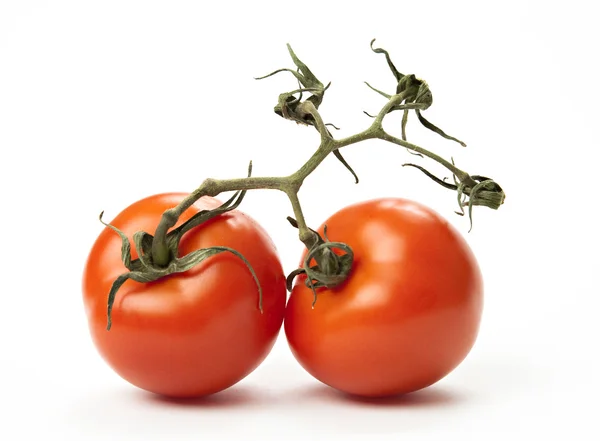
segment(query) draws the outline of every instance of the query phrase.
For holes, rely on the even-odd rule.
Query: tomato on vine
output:
[[[321,138],[316,151],[298,170],[288,176],[252,177],[250,164],[247,178],[207,179],[190,194],[160,194],[132,204],[104,229],[91,251],[84,274],[84,300],[92,335],[100,352],[117,373],[135,385],[157,393],[174,396],[198,396],[218,392],[240,381],[264,359],[273,345],[285,315],[285,334],[298,361],[316,378],[340,390],[359,395],[378,396],[410,392],[433,384],[454,369],[470,351],[477,335],[482,305],[482,286],[478,266],[463,238],[443,219],[425,206],[400,199],[371,201],[345,208],[326,221],[332,236],[328,237],[325,224],[319,232],[309,229],[298,196],[303,181],[332,153],[352,174],[357,184],[358,176],[339,151],[346,146],[375,139],[398,145],[421,157],[435,161],[452,174],[453,184],[437,177],[419,164],[404,164],[418,169],[438,184],[456,192],[460,213],[472,217],[473,206],[483,206],[496,210],[504,203],[505,193],[494,179],[470,174],[435,153],[406,141],[406,123],[411,110],[424,127],[463,146],[467,144],[441,130],[421,114],[434,103],[428,84],[415,76],[399,73],[386,50],[372,47],[373,52],[384,55],[395,80],[395,93],[389,94],[367,85],[388,100],[365,130],[336,140],[319,113],[327,88],[287,45],[295,67],[276,70],[262,79],[283,71],[294,75],[298,86],[280,95],[274,112],[281,117],[314,128]],[[258,224],[236,209],[247,190],[276,189],[288,196],[295,218],[289,218],[306,249],[302,265],[285,278],[273,243]],[[386,115],[402,110],[401,137],[393,136],[382,127]],[[221,206],[213,197],[228,191],[238,192]],[[286,310],[285,285],[290,289],[297,276]]]
[[[149,283],[126,280],[115,295],[110,317],[111,327],[107,331],[107,296],[113,284],[125,270],[121,257],[122,238],[108,227],[103,230],[93,246],[86,264],[83,281],[84,301],[92,337],[101,355],[120,376],[140,388],[163,395],[178,397],[195,397],[214,393],[234,385],[256,368],[271,350],[282,324],[286,295],[283,271],[273,242],[258,223],[240,211],[232,210],[218,215],[185,233],[179,244],[179,256],[189,256],[198,250],[228,247],[240,253],[252,267],[256,280],[245,262],[233,253],[223,252],[214,255],[185,271],[171,274]],[[164,212],[180,203],[188,195],[171,193],[155,195],[136,202],[121,212],[110,225],[120,231],[131,241],[137,230],[155,230]],[[190,207],[178,221],[181,226],[203,210],[217,210],[221,204],[215,198],[203,197]],[[132,249],[132,260],[140,256]]]
[[[476,339],[482,312],[482,280],[477,263],[470,249],[459,233],[441,216],[421,204],[401,199],[381,199],[360,203],[344,208],[326,220],[328,239],[346,244],[353,252],[352,267],[344,282],[334,287],[313,287],[305,274],[297,277],[287,305],[284,323],[285,333],[294,356],[307,371],[320,381],[341,391],[362,396],[391,396],[416,391],[436,382],[453,370],[468,354]],[[336,256],[345,254],[334,248]]]

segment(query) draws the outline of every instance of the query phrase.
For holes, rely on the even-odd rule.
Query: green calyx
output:
[[[287,119],[290,119],[302,124],[309,125],[314,125],[314,120],[310,114],[302,110],[302,94],[307,92],[312,95],[306,100],[309,101],[318,109],[323,100],[325,92],[331,84],[324,86],[304,63],[297,58],[289,43],[287,47],[297,70],[286,68],[276,70],[264,76],[256,78],[258,80],[267,78],[280,72],[289,72],[295,76],[298,82],[301,87],[292,91],[280,94],[278,102],[274,109],[275,113]]]
[[[112,322],[112,311],[117,292],[124,283],[129,279],[142,283],[152,282],[172,274],[185,272],[198,265],[207,259],[223,252],[230,252],[245,263],[257,284],[259,295],[258,307],[262,314],[262,290],[256,274],[248,260],[239,252],[228,247],[220,246],[211,247],[194,251],[182,257],[178,256],[179,243],[185,233],[210,219],[237,208],[243,199],[246,191],[238,191],[233,197],[217,208],[212,210],[203,210],[197,213],[183,224],[169,232],[167,236],[167,242],[169,253],[168,265],[158,265],[153,262],[152,249],[153,236],[143,231],[136,232],[133,237],[134,246],[139,257],[133,260],[131,254],[131,245],[126,235],[116,227],[107,223],[102,220],[103,213],[100,214],[100,221],[119,235],[122,241],[121,252],[122,261],[128,271],[119,276],[113,283],[108,296],[107,315],[107,330],[111,330]]]
[[[406,75],[399,72],[393,63],[388,52],[381,48],[374,48],[373,45],[375,38],[371,42],[371,49],[376,53],[380,53],[385,55],[387,63],[395,78],[397,83],[396,90],[396,95],[402,96],[402,99],[395,105],[391,107],[388,113],[398,110],[404,111],[402,122],[402,139],[406,141],[406,128],[409,110],[415,110],[418,118],[421,124],[428,129],[447,139],[457,142],[462,146],[466,148],[466,144],[458,139],[447,134],[442,130],[427,120],[420,112],[427,109],[433,104],[433,97],[428,85],[424,80],[418,78],[413,74]],[[373,87],[368,82],[364,82],[367,86],[389,100],[393,96]]]
[[[412,167],[418,169],[435,182],[448,189],[457,191],[457,198],[460,211],[455,213],[464,216],[464,207],[468,207],[468,212],[470,223],[470,232],[472,228],[472,210],[473,206],[484,206],[496,210],[504,203],[505,197],[505,193],[498,183],[491,179],[483,176],[475,175],[471,176],[467,174],[460,179],[453,174],[454,184],[447,183],[445,179],[441,179],[434,175],[423,167],[412,163],[407,163],[402,165]]]
[[[294,278],[301,274],[306,274],[305,284],[313,291],[313,301],[312,306],[315,306],[317,299],[317,293],[316,289],[323,287],[332,288],[339,285],[345,281],[349,275],[351,270],[354,257],[354,254],[350,246],[341,242],[330,242],[327,236],[327,226],[325,226],[322,238],[315,230],[311,230],[316,235],[317,239],[312,247],[309,249],[301,267],[291,272],[286,279],[287,290],[291,292]],[[295,219],[288,217],[290,224],[298,229],[298,225]],[[345,254],[339,255],[332,251],[337,248],[345,252]],[[310,267],[310,263],[313,259],[318,263]]]
[[[259,80],[267,78],[281,72],[289,72],[294,75],[298,82],[302,87],[279,95],[278,103],[274,108],[274,112],[278,115],[286,119],[291,120],[304,125],[315,126],[316,122],[312,113],[307,110],[306,103],[312,104],[317,110],[323,101],[326,90],[330,87],[331,83],[329,83],[325,86],[314,74],[296,55],[289,44],[287,44],[288,51],[293,61],[296,66],[296,70],[285,68],[276,70],[264,76],[255,78]],[[353,169],[338,150],[334,150],[333,154],[347,169],[351,173],[355,179],[355,183],[359,183],[359,178]],[[303,93],[310,93],[310,96],[303,101]],[[326,131],[329,139],[333,139],[330,132]],[[325,125],[338,129],[335,125],[330,124]]]

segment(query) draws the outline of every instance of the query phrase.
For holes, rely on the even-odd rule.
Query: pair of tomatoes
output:
[[[312,291],[305,283],[305,275],[298,276],[286,305],[286,280],[275,246],[261,226],[237,209],[219,216],[186,233],[180,244],[180,255],[211,246],[227,246],[240,252],[252,266],[262,288],[262,313],[259,308],[256,282],[245,263],[230,253],[217,254],[188,271],[145,284],[129,280],[119,289],[112,311],[112,329],[107,331],[107,295],[115,279],[126,270],[120,258],[121,238],[106,227],[93,246],[86,265],[83,283],[84,301],[93,340],[104,359],[121,377],[143,389],[168,396],[189,397],[211,394],[230,387],[252,372],[271,351],[283,322],[291,352],[308,372],[327,385],[348,393],[365,396],[387,396],[411,392],[433,384],[454,369],[469,352],[477,336],[482,309],[482,282],[477,263],[466,242],[441,216],[421,205],[404,199],[380,199],[345,207],[326,221],[329,240],[349,244],[355,255],[349,278],[335,288],[318,288],[315,306]],[[178,204],[185,194],[161,194],[138,201],[119,214],[111,223],[131,239],[137,230],[154,231],[163,212]],[[217,208],[220,204],[216,199],[202,198],[180,218],[182,223],[200,210]]]

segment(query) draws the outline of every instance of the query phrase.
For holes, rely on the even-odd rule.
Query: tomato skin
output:
[[[187,272],[169,276],[154,282],[144,284],[129,280],[118,290],[112,312],[112,329],[107,331],[107,297],[115,277],[127,271],[121,260],[121,242],[119,236],[108,227],[103,230],[91,249],[83,275],[83,299],[92,338],[100,354],[121,377],[140,388],[159,394],[176,397],[195,397],[211,394],[232,386],[256,368],[271,350],[282,324],[286,299],[285,278],[275,246],[267,234],[258,223],[240,211],[234,210],[211,220],[185,234],[180,244],[180,256],[198,249],[214,246],[228,246],[243,254],[255,270],[263,291],[263,314],[258,308],[259,297],[257,285],[247,267],[239,258],[227,252],[211,257]],[[133,204],[121,212],[111,223],[125,233],[132,243],[133,234],[140,229],[153,234],[163,212],[177,205],[187,194],[170,193],[151,196]],[[180,219],[180,224],[200,210],[216,208],[221,204],[217,199],[205,197],[196,202]],[[138,257],[132,248],[132,259]]]
[[[479,267],[469,247],[457,231],[442,217],[427,207],[405,199],[379,199],[352,205],[337,212],[324,223],[330,240],[348,244],[354,250],[355,258],[350,275],[343,284],[331,289],[320,288],[315,306],[311,307],[313,296],[311,289],[305,286],[305,275],[298,277],[288,301],[284,322],[286,336],[293,355],[312,376],[331,387],[350,394],[372,397],[392,396],[412,392],[433,384],[448,374],[467,356],[477,337],[483,306],[483,286]]]

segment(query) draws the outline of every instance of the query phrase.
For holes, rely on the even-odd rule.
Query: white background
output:
[[[325,2],[43,1],[0,1],[0,233],[1,309],[0,330],[0,439],[154,440],[289,439],[447,439],[541,439],[553,434],[584,440],[597,439],[598,392],[599,238],[595,209],[598,199],[598,112],[599,86],[597,14],[591,1],[418,2],[414,1]],[[346,400],[311,378],[295,362],[282,337],[267,360],[243,382],[213,398],[185,403],[156,398],[125,383],[104,364],[89,339],[81,298],[81,275],[86,256],[101,227],[96,216],[104,209],[108,220],[133,201],[157,192],[193,190],[205,177],[242,177],[251,158],[255,175],[284,175],[296,169],[315,149],[319,138],[313,130],[284,120],[271,113],[279,93],[297,87],[289,73],[258,82],[252,78],[292,64],[284,44],[288,42],[323,82],[333,81],[321,110],[324,118],[342,128],[335,136],[354,134],[371,122],[361,111],[376,112],[385,101],[363,84],[363,80],[392,93],[395,84],[382,56],[371,53],[368,42],[373,38],[390,52],[399,70],[428,80],[435,104],[424,114],[441,128],[467,142],[467,149],[433,135],[412,120],[408,139],[456,161],[465,171],[495,177],[507,192],[506,204],[498,211],[476,208],[474,230],[468,234],[468,220],[454,215],[455,195],[400,164],[416,159],[404,150],[375,141],[346,148],[344,154],[362,179],[359,186],[333,157],[326,160],[300,192],[308,222],[315,227],[338,209],[350,203],[381,196],[401,196],[419,200],[448,217],[466,237],[477,256],[486,281],[486,302],[480,338],[466,361],[438,385],[407,397],[376,403]],[[267,227],[278,247],[287,273],[296,266],[301,247],[285,218],[292,210],[282,194],[260,191],[248,194],[242,208]],[[399,135],[399,116],[389,118],[386,128]],[[443,176],[443,169],[421,161]]]

